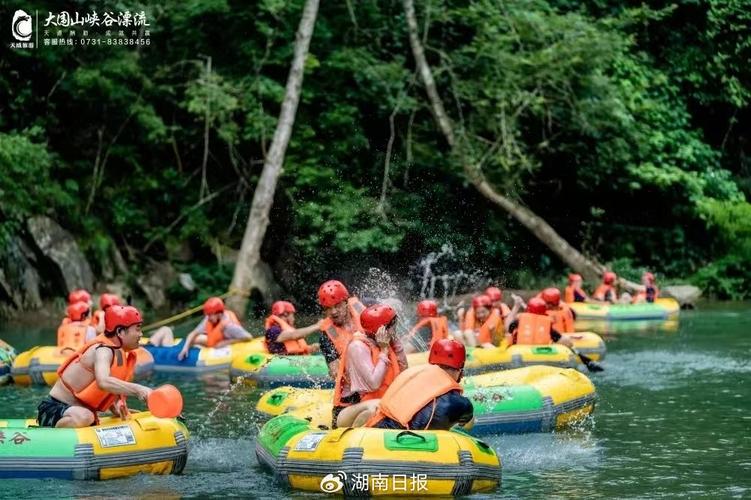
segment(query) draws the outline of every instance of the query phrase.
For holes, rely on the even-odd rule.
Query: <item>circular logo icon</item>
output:
[[[321,481],[320,486],[321,491],[328,493],[335,493],[341,490],[344,486],[344,481],[346,481],[346,474],[341,471],[337,471],[337,473],[335,474],[330,473],[323,477]]]
[[[12,25],[12,31],[13,35],[17,40],[26,41],[30,40],[32,33],[32,25],[31,16],[22,10],[17,10],[14,15]]]

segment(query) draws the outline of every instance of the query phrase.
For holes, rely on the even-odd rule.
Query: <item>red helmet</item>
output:
[[[541,298],[535,297],[531,299],[527,302],[526,312],[528,313],[540,315],[546,315],[547,307],[546,302]]]
[[[472,307],[476,309],[482,307],[490,308],[492,306],[492,302],[491,298],[487,295],[482,295],[475,296],[472,300]]]
[[[118,327],[127,328],[134,325],[143,323],[141,315],[137,308],[130,306],[112,305],[105,310],[105,332],[114,332]]]
[[[575,281],[579,280],[580,281],[582,280],[582,276],[579,274],[574,274],[576,273],[572,274],[569,274],[568,278],[569,282],[569,284],[571,284]]]
[[[224,312],[225,308],[224,302],[221,298],[217,297],[211,297],[205,301],[203,307],[203,311],[205,315],[207,315]]]
[[[349,293],[347,289],[340,281],[334,280],[329,280],[321,285],[318,291],[318,296],[319,304],[325,308],[332,307],[349,298]]]
[[[118,296],[113,294],[105,293],[99,296],[99,307],[102,311],[108,307],[115,305],[120,305],[120,300]]]
[[[503,296],[501,289],[497,287],[488,287],[485,291],[485,295],[486,295],[490,298],[492,302],[501,301]]]
[[[391,323],[396,316],[396,311],[390,306],[382,304],[375,304],[365,309],[360,316],[360,322],[365,333],[374,334],[381,326],[385,326]]]
[[[552,288],[547,288],[542,291],[541,297],[546,303],[553,304],[557,306],[560,302],[560,293],[559,289],[550,287]]]
[[[433,300],[423,300],[417,304],[417,313],[419,317],[436,317],[438,313],[437,310],[438,304]]]
[[[77,289],[70,292],[68,296],[68,304],[73,304],[77,302],[85,302],[87,303],[91,301],[91,295],[86,290],[82,289]]]
[[[85,318],[89,311],[89,306],[87,302],[76,302],[67,306],[67,314],[68,318],[72,321],[80,321]]]
[[[643,275],[643,278],[647,280],[651,283],[653,284],[655,280],[655,277],[653,273],[649,272],[645,272]]]
[[[441,339],[433,343],[430,352],[428,360],[430,364],[441,365],[461,370],[464,366],[466,357],[466,353],[465,346],[456,340],[448,339]]]
[[[608,271],[603,274],[603,283],[606,284],[610,285],[614,284],[617,278],[617,275],[613,272]]]
[[[293,304],[287,301],[277,301],[273,303],[271,311],[273,315],[277,316],[288,313],[295,313],[296,310]]]

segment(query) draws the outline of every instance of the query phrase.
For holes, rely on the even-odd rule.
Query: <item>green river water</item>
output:
[[[637,325],[607,336],[608,354],[604,364],[606,372],[591,376],[600,395],[593,420],[579,430],[552,434],[490,436],[484,439],[494,446],[503,459],[503,485],[496,493],[475,498],[536,498],[751,497],[751,333],[751,304],[704,306],[701,310],[682,313],[678,329]],[[56,480],[1,480],[0,498],[123,497],[160,498],[223,496],[262,498],[324,498],[320,495],[293,492],[274,483],[273,478],[257,466],[254,449],[260,423],[253,409],[258,394],[247,387],[231,388],[226,373],[196,378],[157,374],[146,383],[153,386],[170,381],[180,388],[185,397],[185,416],[193,438],[186,470],[181,476],[143,476],[104,482],[68,482]],[[34,416],[37,403],[48,388],[0,387],[0,417]],[[0,337],[15,346],[19,352],[34,345],[51,343],[55,339],[53,329],[31,330],[1,326]]]

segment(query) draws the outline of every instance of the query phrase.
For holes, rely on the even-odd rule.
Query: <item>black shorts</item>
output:
[[[341,412],[347,406],[333,406],[332,411],[332,430],[337,428],[336,422],[338,417]],[[359,393],[355,392],[349,396],[340,398],[342,402],[352,404],[356,404],[361,401]]]
[[[72,405],[66,403],[58,400],[48,395],[38,406],[38,413],[37,422],[40,427],[55,427],[58,421],[62,419],[66,410],[72,406]]]

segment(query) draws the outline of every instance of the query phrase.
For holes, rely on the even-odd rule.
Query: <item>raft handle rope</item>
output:
[[[201,304],[165,319],[147,325],[142,328],[143,331],[149,331],[175,322],[179,320],[190,316],[203,309],[203,304]],[[230,288],[229,291],[219,296],[219,298],[224,299],[231,296],[238,295],[246,297],[250,297],[250,291],[236,288]]]

